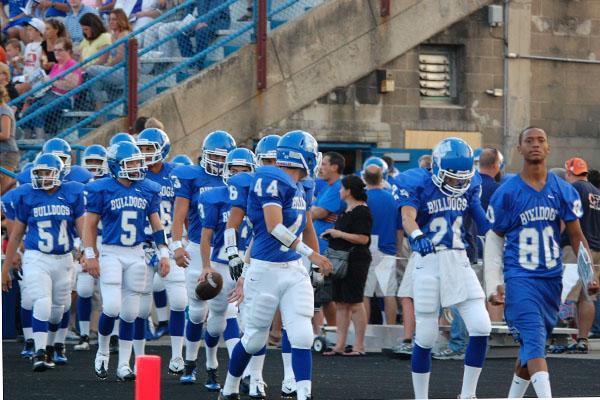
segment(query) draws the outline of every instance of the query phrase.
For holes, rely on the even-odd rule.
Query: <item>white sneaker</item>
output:
[[[266,392],[265,390],[267,386],[265,382],[261,379],[251,379],[250,384],[249,395],[251,399],[266,399]]]
[[[172,358],[170,361],[168,370],[170,374],[180,375],[183,373],[184,369],[184,362],[183,358],[179,357],[175,357],[177,358]]]
[[[284,399],[288,399],[295,398],[296,394],[296,382],[294,378],[289,378],[284,380],[283,380],[282,384],[281,393],[281,398]]]
[[[120,382],[129,381],[134,381],[136,377],[134,373],[130,367],[129,364],[121,364],[117,369],[117,381],[122,381]]]
[[[109,355],[106,355],[99,352],[96,353],[95,362],[95,371],[96,375],[99,379],[104,380],[107,378],[107,374],[109,362]]]

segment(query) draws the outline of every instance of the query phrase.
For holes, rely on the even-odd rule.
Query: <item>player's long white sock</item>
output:
[[[168,307],[164,306],[166,307],[157,307],[155,308],[156,310],[158,321],[161,322],[168,321],[169,319],[169,311]]]
[[[90,322],[88,321],[79,321],[79,326],[81,335],[85,335],[89,336],[90,332]]]
[[[525,394],[530,383],[530,381],[525,379],[521,378],[515,374],[513,377],[508,396],[508,398],[522,398]]]
[[[52,346],[54,345],[57,331],[51,331],[49,330],[48,332],[46,345]]]
[[[263,379],[262,373],[265,359],[265,354],[258,355],[254,355],[250,360],[248,367],[249,372],[252,380],[258,380],[262,381]]]
[[[113,330],[110,336],[117,336],[119,335],[120,323],[120,318],[117,317],[114,324]]]
[[[124,364],[129,365],[132,349],[132,341],[119,339],[118,367],[119,366],[124,365]]]
[[[213,369],[219,368],[218,367],[218,363],[217,356],[218,346],[211,347],[207,346],[205,347],[206,353],[206,368]]]
[[[198,356],[198,350],[200,345],[200,341],[191,341],[186,339],[185,344],[186,349],[185,350],[185,355],[186,353],[185,360],[188,361],[196,361],[196,360]]]
[[[22,328],[23,332],[23,335],[25,340],[27,340],[33,338],[33,332],[32,327],[24,327]]]
[[[98,352],[104,355],[108,355],[110,352],[110,336],[108,335],[104,335],[98,334]]]
[[[64,344],[66,337],[66,333],[67,335],[68,328],[59,328],[59,329],[56,333],[56,335],[53,343],[62,343]],[[48,342],[51,343],[53,342]]]
[[[239,393],[239,388],[241,377],[235,377],[228,372],[227,375],[224,386],[223,387],[223,393],[224,395],[228,395],[234,393]]]
[[[284,375],[284,380],[293,379],[294,379],[294,375],[292,367],[291,353],[283,353],[282,351],[282,356]]]
[[[430,372],[424,373],[418,373],[412,372],[412,379],[413,387],[415,395],[415,399],[428,399],[428,391],[430,375]]]
[[[33,337],[35,345],[35,350],[37,351],[41,349],[45,349],[48,342],[48,332],[44,332],[40,331],[41,332],[33,332]]]
[[[303,380],[301,381],[297,381],[296,383],[297,397],[298,400],[304,400],[308,399],[311,394],[311,383],[313,383],[309,380]]]
[[[231,358],[231,355],[233,350],[235,346],[240,340],[239,338],[233,338],[225,341],[225,342],[229,357]]]
[[[133,345],[133,349],[136,357],[137,356],[144,355],[145,353],[145,339],[137,340],[134,339],[132,343]]]
[[[462,387],[460,398],[464,399],[468,399],[476,397],[476,389],[478,381],[482,368],[464,365],[464,371]]]
[[[539,371],[531,376],[531,383],[535,390],[536,394],[538,398],[552,398],[551,389],[549,378],[549,373],[545,371]]]
[[[181,358],[182,356],[183,341],[183,337],[181,336],[171,336],[171,340],[172,358]]]

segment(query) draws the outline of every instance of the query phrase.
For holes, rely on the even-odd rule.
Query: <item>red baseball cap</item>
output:
[[[575,175],[581,175],[585,173],[588,173],[588,166],[585,160],[581,158],[575,157],[570,159],[565,163],[565,168],[570,172]]]

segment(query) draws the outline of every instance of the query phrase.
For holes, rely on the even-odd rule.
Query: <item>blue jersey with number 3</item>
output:
[[[175,198],[175,194],[173,184],[171,177],[172,171],[179,166],[178,165],[170,162],[164,162],[161,169],[157,174],[149,170],[146,172],[146,178],[160,185],[160,195],[161,199],[160,204],[160,218],[164,228],[165,234],[170,238],[173,218],[173,214]],[[152,232],[149,222],[145,229],[146,239],[148,241],[153,241]]]
[[[187,199],[189,203],[188,218],[189,222],[188,233],[188,239],[195,243],[200,243],[202,227],[201,220],[198,213],[198,196],[202,193],[216,187],[225,186],[221,177],[208,174],[203,167],[195,165],[193,166],[178,166],[171,175],[173,182],[175,192],[175,196]]]
[[[488,217],[495,232],[505,235],[504,262],[504,279],[515,277],[539,277],[550,278],[562,276],[560,240],[560,221],[574,221],[582,216],[581,201],[577,192],[572,186],[555,175],[548,173],[545,187],[539,192],[524,182],[519,175],[513,177],[498,188],[491,198],[488,210]]]
[[[24,243],[25,249],[38,251],[49,254],[66,254],[72,250],[75,233],[75,221],[85,213],[85,204],[83,191],[84,185],[77,182],[65,182],[52,194],[40,189],[35,189],[29,184],[19,187],[20,194],[14,203],[14,207],[16,219],[27,226]]]
[[[104,178],[91,182],[86,186],[87,196],[87,211],[100,215],[103,229],[102,244],[115,245],[130,247],[135,246],[145,241],[144,231],[149,216],[154,213],[158,213],[160,209],[160,185],[150,180],[134,181],[128,188],[113,178]]]
[[[468,212],[473,217],[480,231],[485,232],[489,227],[485,214],[481,206],[479,195],[480,190],[478,185],[471,185],[467,192],[461,196],[453,197],[447,196],[441,192],[431,179],[432,173],[420,167],[404,172],[401,177],[399,189],[399,206],[413,206],[417,211],[416,221],[421,230],[433,243],[438,250],[445,249],[466,249],[468,245],[465,240],[464,217]]]
[[[254,243],[251,250],[251,258],[272,262],[286,262],[300,259],[300,254],[284,246],[268,232],[264,216],[263,207],[270,205],[281,206],[284,225],[294,234],[298,236],[303,232],[306,224],[307,201],[303,183],[293,181],[291,177],[281,169],[271,166],[258,168],[251,184],[248,200],[248,216],[252,224],[254,232]]]

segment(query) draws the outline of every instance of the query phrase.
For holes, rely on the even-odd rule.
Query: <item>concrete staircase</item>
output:
[[[348,85],[395,58],[489,3],[493,0],[392,0],[390,16],[380,17],[380,0],[331,0],[311,10],[305,15],[274,30],[268,38],[267,89],[258,93],[256,89],[256,58],[254,45],[248,45],[190,79],[148,101],[141,107],[139,114],[158,118],[164,122],[172,142],[174,153],[183,152],[194,157],[199,154],[203,137],[212,130],[223,129],[232,133],[240,143],[251,143],[259,131],[274,125],[337,87]],[[123,129],[123,121],[111,122],[80,140],[82,144],[106,143],[112,134]]]

